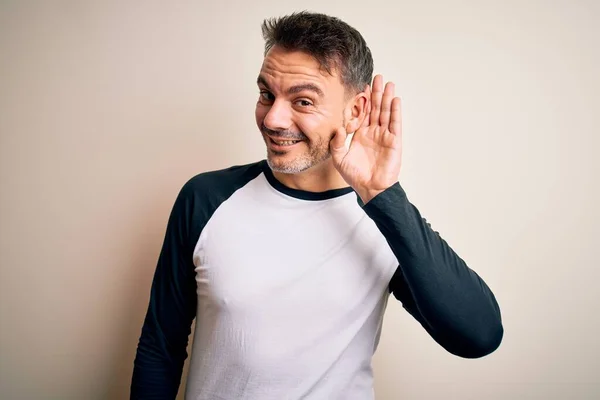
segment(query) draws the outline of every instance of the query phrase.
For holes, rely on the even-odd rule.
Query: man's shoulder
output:
[[[224,195],[229,195],[255,178],[262,172],[265,166],[265,161],[263,160],[247,164],[236,165],[221,169],[212,170],[200,173],[189,179],[183,186],[181,191],[183,195],[191,196],[198,195],[216,195],[220,197]]]
[[[232,166],[227,168],[200,173],[192,177],[183,185],[177,196],[172,209],[170,223],[188,227],[190,237],[195,241],[199,236],[201,231],[218,207],[237,191],[264,171],[266,160],[249,164]]]

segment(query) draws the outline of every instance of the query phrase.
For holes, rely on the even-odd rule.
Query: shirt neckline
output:
[[[266,160],[262,160],[261,163],[262,170],[269,184],[276,190],[288,196],[298,199],[312,201],[328,200],[342,196],[354,192],[354,190],[350,186],[343,188],[329,190],[321,192],[312,192],[298,189],[294,189],[286,186],[278,180],[274,175]]]

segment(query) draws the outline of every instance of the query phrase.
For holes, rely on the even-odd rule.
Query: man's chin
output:
[[[311,167],[312,165],[305,160],[299,159],[296,157],[292,157],[288,154],[284,155],[275,154],[272,152],[270,150],[267,159],[268,164],[272,171],[279,173],[288,174],[294,174],[302,172]]]
[[[280,160],[275,160],[274,161],[272,157],[268,157],[267,160],[270,169],[274,172],[286,174],[294,174],[302,172],[308,168],[304,166],[298,165],[292,162],[283,162]]]
[[[281,155],[275,154],[269,150],[267,160],[268,164],[272,171],[284,174],[297,174],[308,170],[320,164],[330,158],[330,154],[325,155],[322,160],[315,160],[310,158],[300,157],[294,157],[289,154]]]

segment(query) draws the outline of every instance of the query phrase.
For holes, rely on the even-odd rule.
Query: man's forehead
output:
[[[305,81],[309,81],[323,85],[328,85],[339,81],[339,78],[334,70],[329,72],[311,55],[305,52],[284,50],[274,47],[269,51],[265,57],[261,68],[260,75],[264,80]]]

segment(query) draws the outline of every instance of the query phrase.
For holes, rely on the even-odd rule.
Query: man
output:
[[[470,358],[483,357],[498,348],[503,335],[500,310],[490,289],[428,224],[409,201],[398,180],[401,167],[401,114],[393,83],[384,84],[381,76],[374,77],[372,56],[362,36],[346,23],[325,15],[304,12],[265,21],[262,28],[266,43],[264,61],[258,77],[259,100],[256,106],[256,121],[267,147],[266,161],[200,174],[186,183],[175,201],[153,281],[149,306],[137,351],[130,397],[137,399],[174,399],[178,390],[193,318],[197,321],[186,393],[187,399],[374,399],[371,358],[377,347],[386,303],[391,293],[441,346],[457,356]],[[346,140],[352,132],[349,149]]]

